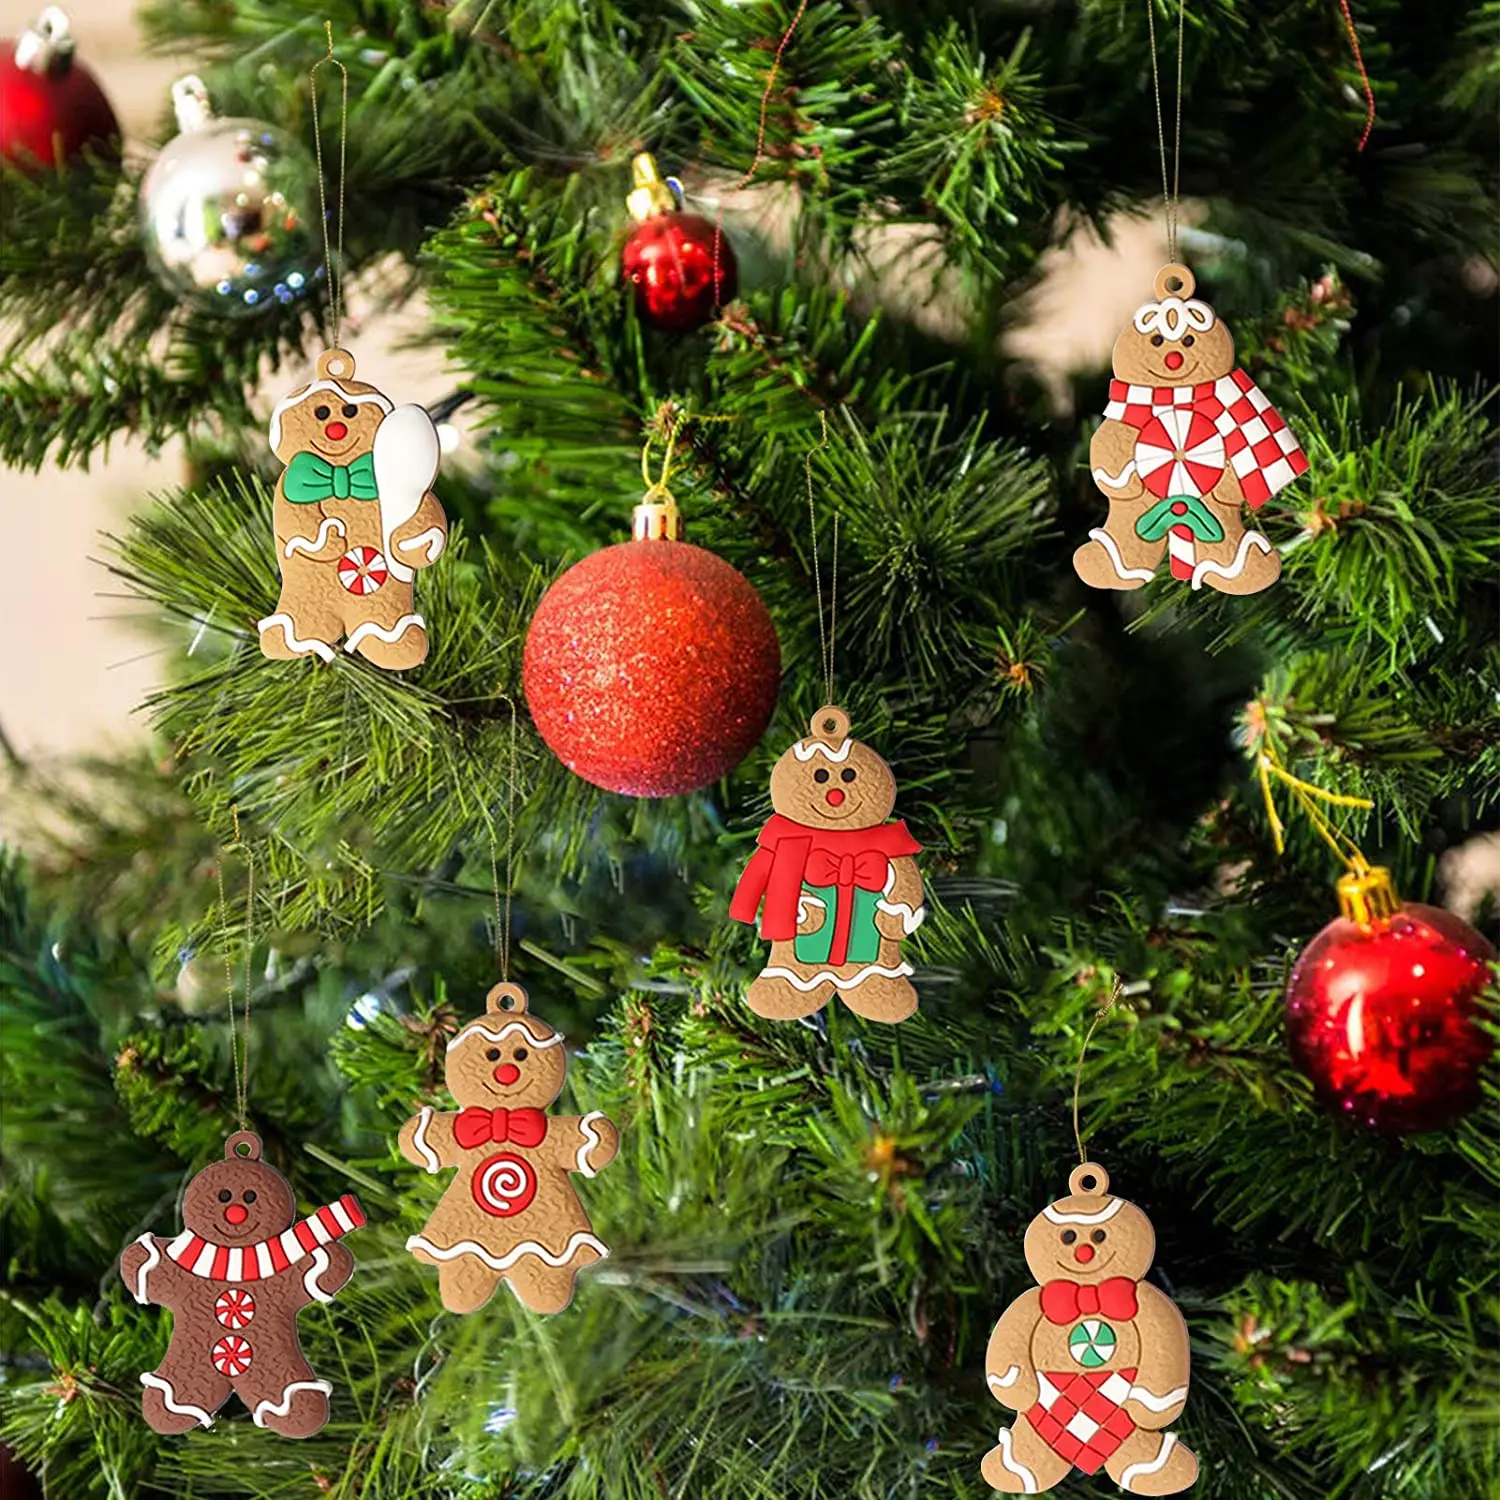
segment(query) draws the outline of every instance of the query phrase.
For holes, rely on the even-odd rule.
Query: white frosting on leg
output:
[[[349,635],[344,648],[346,652],[353,653],[365,638],[372,635],[389,644],[397,642],[411,626],[425,629],[425,622],[419,614],[412,613],[401,616],[393,627],[385,628],[370,620],[362,623]]]
[[[282,627],[287,648],[299,654],[315,653],[326,662],[334,660],[335,653],[327,643],[314,639],[302,640],[296,636],[292,619],[286,614],[277,612],[258,621],[258,630],[262,635],[275,626]]]
[[[294,1380],[285,1387],[280,1400],[276,1403],[266,1399],[257,1404],[253,1410],[252,1415],[255,1425],[264,1427],[266,1415],[275,1415],[282,1418],[288,1415],[293,1397],[301,1390],[313,1390],[320,1391],[326,1396],[331,1396],[331,1384],[325,1380]]]
[[[1001,1429],[998,1434],[1001,1461],[1006,1470],[1015,1475],[1021,1480],[1023,1488],[1022,1492],[1027,1494],[1038,1493],[1037,1481],[1033,1472],[1014,1457],[1011,1446],[1012,1442],[1012,1433],[1010,1429]]]
[[[1148,582],[1154,575],[1155,569],[1135,568],[1127,568],[1124,564],[1115,539],[1103,528],[1094,528],[1089,533],[1090,538],[1098,542],[1105,548],[1117,576],[1123,579],[1138,579]]]
[[[1131,1465],[1125,1469],[1118,1482],[1121,1488],[1128,1491],[1132,1489],[1134,1479],[1159,1472],[1166,1464],[1177,1441],[1174,1433],[1168,1432],[1162,1435],[1162,1445],[1155,1459],[1149,1462],[1143,1461]]]
[[[786,979],[795,989],[807,993],[825,983],[831,983],[839,990],[854,989],[872,974],[890,978],[910,976],[914,971],[912,966],[904,962],[893,968],[871,963],[849,976],[842,976],[833,970],[821,970],[811,976],[804,978],[791,969],[777,966],[768,966],[761,971],[761,977]]]
[[[1242,537],[1233,561],[1228,566],[1211,559],[1204,559],[1195,566],[1190,585],[1195,591],[1201,588],[1204,577],[1210,573],[1227,578],[1237,578],[1243,571],[1251,546],[1266,554],[1273,552],[1272,545],[1265,536],[1254,530],[1248,530]]]
[[[143,1385],[160,1391],[166,1408],[173,1413],[190,1415],[196,1418],[202,1426],[210,1428],[213,1424],[212,1414],[202,1407],[187,1403],[179,1403],[176,1399],[174,1390],[170,1383],[155,1373],[147,1372],[140,1375],[139,1379]]]

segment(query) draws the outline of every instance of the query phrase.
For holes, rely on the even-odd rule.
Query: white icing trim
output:
[[[819,753],[832,762],[840,763],[847,759],[853,743],[852,739],[846,738],[838,747],[834,748],[819,740],[805,740],[795,743],[791,748],[794,755],[800,761],[806,762]]]
[[[1195,566],[1190,586],[1195,590],[1199,589],[1206,574],[1213,573],[1226,578],[1237,578],[1243,570],[1248,554],[1248,549],[1253,545],[1267,555],[1274,550],[1268,539],[1258,531],[1248,530],[1242,537],[1234,560],[1228,567],[1212,559],[1204,559]]]
[[[597,1175],[597,1169],[590,1167],[587,1163],[587,1158],[594,1148],[600,1145],[601,1137],[593,1127],[593,1122],[605,1118],[603,1111],[589,1111],[580,1121],[580,1131],[589,1138],[578,1149],[576,1156],[576,1169],[585,1176],[591,1178]]]
[[[808,917],[807,908],[813,905],[826,912],[826,902],[818,896],[802,891],[798,897],[797,919],[799,927]]]
[[[478,1032],[492,1042],[499,1043],[513,1032],[521,1032],[536,1048],[548,1048],[561,1044],[565,1039],[563,1033],[555,1032],[548,1038],[537,1038],[521,1021],[512,1021],[506,1024],[497,1032],[488,1028],[483,1021],[475,1021],[464,1027],[447,1045],[446,1051],[451,1051],[472,1033]]]
[[[1092,477],[1096,485],[1107,488],[1123,488],[1126,482],[1137,473],[1135,461],[1132,457],[1118,475],[1111,476],[1104,468],[1093,468]]]
[[[420,1248],[442,1262],[466,1254],[471,1254],[496,1271],[507,1271],[525,1254],[535,1254],[550,1266],[559,1267],[569,1264],[580,1248],[587,1246],[596,1250],[601,1258],[608,1257],[609,1249],[591,1233],[577,1230],[570,1236],[566,1249],[559,1257],[536,1241],[525,1241],[498,1258],[473,1240],[461,1240],[449,1247],[438,1247],[420,1233],[408,1237],[406,1247],[409,1251]]]
[[[292,1398],[299,1390],[317,1390],[330,1397],[332,1388],[329,1382],[322,1380],[294,1380],[284,1388],[280,1402],[273,1402],[267,1399],[257,1404],[252,1413],[254,1424],[264,1427],[266,1414],[273,1414],[281,1418],[288,1414]]]
[[[394,644],[404,635],[407,629],[414,625],[425,630],[425,621],[420,614],[412,613],[401,616],[393,627],[386,628],[372,621],[367,621],[359,625],[350,635],[345,643],[345,651],[352,654],[367,635],[372,635],[389,644]]]
[[[1168,1392],[1161,1396],[1157,1396],[1144,1386],[1134,1385],[1130,1389],[1126,1399],[1135,1400],[1157,1414],[1186,1401],[1188,1387],[1185,1385]]]
[[[242,1247],[230,1247],[228,1251],[224,1280],[234,1282],[244,1280],[244,1251]]]
[[[888,978],[905,977],[915,972],[912,966],[904,962],[894,968],[889,968],[876,964],[869,964],[851,976],[842,976],[831,970],[822,970],[806,979],[789,969],[777,966],[768,966],[761,971],[761,977],[787,979],[796,990],[806,993],[824,983],[833,983],[838,990],[853,989],[873,974]]]
[[[998,1440],[1003,1466],[1022,1481],[1023,1488],[1022,1493],[1034,1494],[1039,1492],[1034,1473],[1013,1456],[1011,1449],[1012,1433],[1010,1429],[1002,1429],[998,1434]]]
[[[311,1252],[312,1263],[303,1276],[304,1287],[310,1296],[319,1302],[330,1303],[333,1299],[334,1294],[322,1291],[318,1284],[318,1279],[325,1270],[329,1268],[330,1258],[326,1250],[319,1246]]]
[[[441,556],[446,544],[446,534],[442,528],[435,526],[408,540],[395,543],[402,550],[413,550],[425,544],[427,551],[427,560],[429,564]]]
[[[1052,1203],[1044,1207],[1043,1214],[1050,1222],[1060,1224],[1096,1224],[1105,1222],[1114,1217],[1123,1206],[1125,1200],[1118,1198],[1111,1198],[1105,1208],[1095,1213],[1089,1214],[1060,1212]]]
[[[299,552],[314,553],[321,551],[326,542],[328,531],[335,530],[342,538],[347,536],[346,528],[340,518],[332,516],[324,518],[320,526],[315,540],[300,535],[289,538],[284,549],[284,556],[288,558]]]
[[[1148,582],[1154,575],[1155,569],[1135,568],[1126,568],[1115,540],[1107,531],[1101,528],[1094,528],[1089,533],[1089,537],[1103,545],[1108,553],[1117,576],[1123,579],[1133,578]]]
[[[434,1113],[432,1106],[424,1105],[419,1112],[417,1125],[413,1135],[413,1144],[424,1159],[426,1172],[434,1174],[441,1170],[440,1160],[432,1149],[426,1138],[426,1132]]]
[[[925,905],[914,908],[905,903],[895,903],[880,899],[876,904],[878,910],[901,917],[904,935],[908,936],[918,928],[925,919]]]
[[[379,405],[384,415],[392,411],[392,403],[383,395],[378,392],[351,393],[339,382],[327,379],[318,379],[282,399],[273,410],[269,431],[270,445],[273,451],[279,447],[281,439],[281,419],[285,412],[316,392],[323,391],[338,394],[341,403],[359,404],[372,403]]]
[[[153,1236],[150,1232],[140,1235],[134,1243],[144,1245],[148,1252],[147,1258],[138,1269],[132,1293],[137,1302],[144,1305],[148,1303],[147,1286],[148,1272],[160,1263],[161,1254]]]
[[[1141,1461],[1127,1467],[1120,1477],[1118,1482],[1121,1488],[1129,1491],[1135,1478],[1157,1473],[1165,1466],[1177,1441],[1175,1434],[1168,1432],[1163,1435],[1162,1446],[1156,1458],[1150,1462]]]
[[[179,1403],[175,1398],[175,1392],[170,1383],[155,1373],[147,1372],[139,1376],[140,1382],[145,1386],[161,1391],[166,1408],[173,1413],[193,1415],[203,1427],[210,1427],[214,1424],[212,1414],[200,1406],[189,1403]]]
[[[260,1278],[268,1278],[275,1274],[275,1267],[271,1255],[269,1241],[258,1243],[255,1248],[258,1274]]]
[[[997,1376],[993,1374],[987,1374],[987,1382],[993,1389],[1006,1389],[1013,1385],[1019,1377],[1020,1371],[1019,1365],[1012,1364],[1003,1376]]]
[[[262,635],[270,628],[277,625],[282,626],[287,648],[298,654],[316,653],[324,662],[331,662],[336,658],[333,649],[326,643],[315,639],[301,640],[295,635],[293,618],[283,613],[275,613],[258,621],[258,630]]]
[[[1189,300],[1169,296],[1157,302],[1146,303],[1137,309],[1133,318],[1134,327],[1143,334],[1161,334],[1163,338],[1175,342],[1190,332],[1204,332],[1213,327],[1216,320],[1214,312],[1207,304],[1195,299]]]

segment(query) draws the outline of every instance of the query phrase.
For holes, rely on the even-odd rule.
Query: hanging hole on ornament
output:
[[[1177,264],[1169,264],[1158,271],[1154,281],[1154,292],[1157,297],[1176,296],[1184,299],[1192,297],[1195,288],[1195,280],[1191,272],[1184,266]]]
[[[848,737],[850,725],[848,716],[842,709],[832,705],[826,705],[815,714],[810,723],[810,731],[813,736],[834,743],[842,742]]]
[[[527,1009],[527,994],[523,987],[512,983],[500,983],[491,989],[486,998],[486,1010],[517,1014],[525,1014]]]
[[[1109,1178],[1107,1172],[1096,1163],[1084,1163],[1073,1170],[1069,1178],[1069,1191],[1076,1195],[1101,1195],[1107,1193],[1109,1186]]]
[[[234,1132],[225,1142],[225,1158],[237,1158],[247,1160],[259,1160],[261,1156],[261,1142],[257,1135],[249,1131]]]
[[[332,349],[320,355],[317,364],[319,378],[342,380],[352,378],[355,370],[355,362],[353,356],[347,351],[340,349]]]

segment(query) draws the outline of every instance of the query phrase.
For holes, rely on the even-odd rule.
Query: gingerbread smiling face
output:
[[[286,1230],[295,1220],[295,1206],[289,1184],[280,1174],[259,1160],[229,1158],[206,1167],[190,1181],[182,1197],[182,1217],[185,1228],[211,1242],[231,1245],[262,1242]]]
[[[1108,1177],[1079,1172],[1069,1184],[1077,1189],[1046,1207],[1030,1224],[1023,1243],[1028,1267],[1040,1285],[1061,1277],[1083,1284],[1097,1284],[1116,1276],[1141,1281],[1151,1265],[1155,1247],[1154,1231],[1148,1218],[1136,1205],[1107,1193]]]
[[[1187,286],[1179,277],[1177,287],[1159,299],[1140,306],[1117,340],[1113,354],[1114,376],[1131,384],[1156,388],[1186,386],[1217,380],[1234,368],[1234,343],[1228,328],[1207,303],[1182,294]],[[1171,276],[1164,280],[1164,289],[1171,289]]]
[[[450,1092],[462,1107],[545,1109],[556,1100],[563,1088],[567,1068],[562,1036],[534,1015],[497,1012],[466,1025],[450,1045],[445,1064],[445,1081]]]
[[[289,465],[298,453],[310,452],[334,464],[346,465],[359,456],[373,451],[376,430],[393,405],[379,390],[350,376],[340,377],[321,377],[291,394],[274,411],[269,432],[270,444],[278,459]]]
[[[770,787],[775,812],[802,824],[843,829],[866,829],[886,822],[895,807],[896,781],[888,765],[872,748],[848,737],[848,721],[839,710],[827,710],[813,719],[814,735],[793,745],[781,756],[771,774]]]

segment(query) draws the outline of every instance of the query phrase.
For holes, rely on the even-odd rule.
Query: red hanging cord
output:
[[[1376,104],[1368,74],[1366,70],[1349,0],[1339,0],[1353,55],[1363,87],[1367,107],[1366,122],[1357,148],[1359,152],[1363,152],[1370,137],[1376,116]]]

